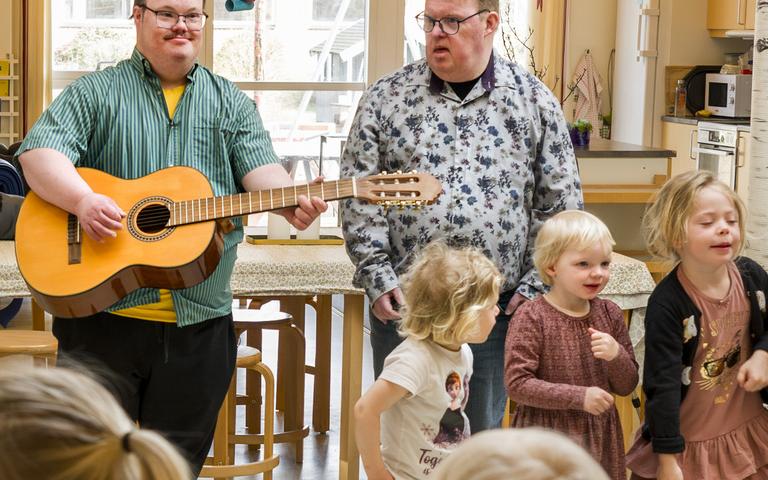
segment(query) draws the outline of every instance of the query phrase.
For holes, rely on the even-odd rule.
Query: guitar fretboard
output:
[[[228,195],[176,202],[171,205],[171,217],[168,222],[168,227],[226,218],[280,209],[298,205],[298,198],[302,195],[309,197],[319,197],[327,201],[353,197],[357,195],[355,178],[327,181],[317,185],[299,185]]]

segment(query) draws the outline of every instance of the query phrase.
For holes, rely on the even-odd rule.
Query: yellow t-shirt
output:
[[[158,303],[147,304],[112,312],[113,314],[146,320],[170,323],[175,323],[177,319],[173,305],[172,297],[169,290],[165,289],[160,289],[160,299]],[[164,95],[168,110],[169,118],[172,119],[179,101],[185,89],[185,84],[179,87],[168,89],[163,89]]]

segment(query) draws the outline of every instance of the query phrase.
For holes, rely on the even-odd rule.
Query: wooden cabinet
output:
[[[740,131],[738,137],[736,164],[736,171],[735,188],[743,202],[747,205],[749,194],[750,172],[751,139],[751,135],[749,131]]]
[[[696,169],[696,162],[693,148],[695,148],[697,129],[696,125],[692,125],[665,121],[662,124],[662,147],[676,152],[676,157],[671,158],[671,177],[687,171]]]
[[[707,27],[710,31],[710,35],[714,37],[725,37],[725,32],[729,30],[749,30],[754,29],[754,25],[756,4],[756,0],[707,0]]]

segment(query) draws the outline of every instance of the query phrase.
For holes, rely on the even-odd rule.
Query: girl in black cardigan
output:
[[[738,196],[708,171],[682,173],[665,184],[646,213],[644,221],[649,252],[678,264],[659,284],[650,297],[646,315],[645,357],[643,387],[646,398],[645,425],[627,456],[627,463],[635,478],[716,480],[768,479],[768,413],[762,405],[768,399],[765,388],[768,384],[768,341],[765,299],[768,292],[768,275],[757,263],[745,257],[737,257],[743,248],[745,209]]]

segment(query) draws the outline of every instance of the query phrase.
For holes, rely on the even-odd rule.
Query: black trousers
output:
[[[219,409],[226,394],[235,366],[237,348],[231,314],[180,329],[176,324],[146,321],[104,313],[100,313],[90,317],[69,319],[54,318],[52,332],[59,342],[59,351],[64,362],[70,358],[107,375],[107,386],[115,395],[131,418],[139,423],[141,427],[158,431],[175,444],[190,462],[193,473],[197,476],[210,449]]]

